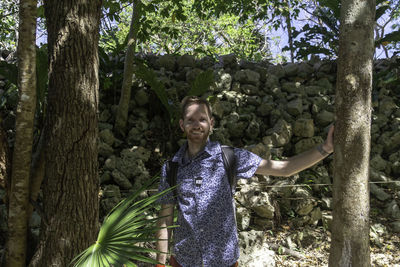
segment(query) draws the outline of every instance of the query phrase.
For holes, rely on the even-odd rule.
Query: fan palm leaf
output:
[[[129,267],[137,266],[132,260],[155,264],[158,262],[153,259],[144,255],[145,253],[156,252],[160,252],[154,249],[143,247],[144,242],[156,242],[155,233],[161,228],[156,226],[157,218],[148,218],[147,214],[156,207],[158,199],[172,191],[173,187],[164,191],[143,199],[139,199],[140,194],[152,187],[151,186],[159,177],[155,177],[147,182],[138,190],[114,207],[106,217],[100,229],[96,243],[92,245],[73,259],[71,265],[75,267],[83,267],[124,266]]]

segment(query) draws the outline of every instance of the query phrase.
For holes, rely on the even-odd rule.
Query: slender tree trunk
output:
[[[98,228],[98,195],[99,187],[97,153],[97,140],[98,132],[97,123],[98,101],[98,69],[99,65],[98,56],[99,24],[102,1],[96,0],[48,0],[44,2],[48,30],[49,74],[48,104],[45,125],[45,138],[46,142],[45,151],[45,175],[42,186],[43,196],[43,217],[39,244],[36,252],[31,262],[31,266],[47,267],[60,266],[67,266],[76,255],[95,241]]]
[[[285,4],[286,3],[287,13],[285,16],[286,24],[287,26],[288,40],[290,51],[290,55],[291,61],[293,64],[294,60],[294,54],[293,37],[291,24],[290,11],[290,4],[288,0],[284,0]]]
[[[335,140],[333,198],[333,216],[332,239],[329,262],[329,266],[370,266],[369,233],[369,164],[370,142],[371,106],[372,74],[374,46],[374,32],[375,0],[343,0],[340,22],[339,52],[336,97],[336,110],[337,120],[335,124]]]
[[[36,12],[37,0],[21,0],[19,7],[20,16],[19,27],[18,56],[18,72],[19,98],[16,115],[16,134],[13,155],[11,184],[9,200],[8,222],[9,232],[9,236],[7,246],[6,265],[14,267],[21,266],[26,266],[27,234],[28,224],[28,216],[27,212],[28,208],[29,194],[30,173],[32,150],[35,108],[36,106],[36,49],[35,45],[36,37]]]
[[[132,78],[134,70],[134,61],[136,42],[139,23],[141,4],[141,0],[133,0],[133,9],[131,21],[130,28],[128,36],[128,43],[125,57],[124,66],[123,82],[121,90],[121,94],[116,116],[115,123],[115,131],[120,134],[124,136],[125,134],[125,130],[128,118],[129,104],[131,96]]]

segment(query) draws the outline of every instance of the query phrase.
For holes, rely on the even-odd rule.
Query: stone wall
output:
[[[336,120],[334,108],[336,79],[336,63],[315,58],[310,61],[293,64],[273,65],[267,62],[257,63],[237,60],[236,55],[225,55],[216,60],[207,57],[199,59],[187,55],[178,57],[170,55],[159,56],[147,55],[142,57],[156,73],[158,78],[165,86],[169,98],[176,103],[185,96],[197,75],[206,69],[213,69],[215,82],[204,96],[211,96],[216,126],[211,138],[225,144],[245,148],[265,158],[282,159],[300,153],[317,145],[325,139],[328,127]],[[116,91],[100,90],[99,153],[101,188],[101,210],[103,215],[128,194],[136,189],[149,177],[156,174],[164,160],[172,155],[183,141],[176,127],[170,125],[168,116],[152,90],[142,81],[135,80],[126,136],[118,136],[112,131],[117,102]],[[248,180],[239,180],[236,196],[238,224],[242,236],[254,236],[254,232],[273,228],[282,220],[289,220],[293,226],[322,225],[328,228],[331,220],[332,155],[322,162],[311,168],[289,178],[258,176]],[[400,178],[400,134],[399,83],[391,83],[387,76],[393,73],[399,82],[399,58],[376,61],[373,100],[371,163],[371,179],[372,209],[387,218],[392,231],[400,232]],[[12,137],[14,116],[11,111],[4,115],[3,125]],[[5,91],[5,77],[0,77],[0,95],[10,98],[9,103],[16,103]],[[242,239],[243,249],[250,242]],[[36,225],[41,221],[36,219]]]

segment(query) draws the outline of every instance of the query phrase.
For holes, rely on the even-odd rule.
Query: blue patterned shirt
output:
[[[227,175],[222,158],[222,150],[219,143],[208,141],[204,150],[196,155],[193,159],[189,160],[185,158],[187,143],[181,147],[172,160],[179,163],[177,176],[178,214],[177,224],[180,226],[174,229],[174,253],[177,260],[182,266],[199,267],[221,267],[233,265],[239,258],[238,240],[234,208],[232,204],[232,195]],[[236,174],[238,178],[252,178],[262,159],[258,156],[246,150],[234,148],[234,153],[236,157]],[[161,179],[159,189],[161,191],[166,189],[170,186],[166,180],[166,169],[165,164],[162,168]],[[176,203],[171,193],[161,198],[160,203],[165,204]]]

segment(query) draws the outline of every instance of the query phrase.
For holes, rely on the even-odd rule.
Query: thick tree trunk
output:
[[[97,128],[98,96],[98,50],[99,28],[101,1],[97,0],[49,0],[44,2],[48,31],[49,63],[49,80],[48,103],[45,126],[45,136],[46,140],[45,153],[46,162],[45,169],[45,177],[43,183],[43,214],[39,245],[30,266],[67,266],[76,255],[95,241],[98,228],[98,192],[99,188],[97,154],[97,140],[98,132]]]
[[[34,122],[35,109],[36,105],[36,52],[35,48],[36,34],[36,12],[37,0],[22,0],[19,7],[20,17],[18,51],[18,70],[19,100],[16,115],[16,134],[13,154],[11,183],[9,199],[8,222],[9,236],[7,245],[6,266],[26,266],[27,235],[28,221],[28,210],[30,173],[32,150]]]
[[[125,134],[126,126],[128,118],[129,105],[131,97],[132,78],[134,70],[134,61],[136,42],[139,23],[141,3],[141,0],[133,0],[133,9],[131,21],[130,28],[128,36],[128,41],[127,50],[125,56],[124,67],[123,82],[121,90],[121,94],[116,116],[115,123],[115,131],[120,134],[124,136]]]
[[[337,82],[336,99],[336,110],[337,120],[335,124],[335,141],[333,196],[333,216],[332,239],[329,262],[329,266],[370,266],[369,233],[369,164],[370,142],[371,106],[372,74],[374,45],[374,36],[373,32],[375,11],[375,0],[343,0],[342,2]]]

